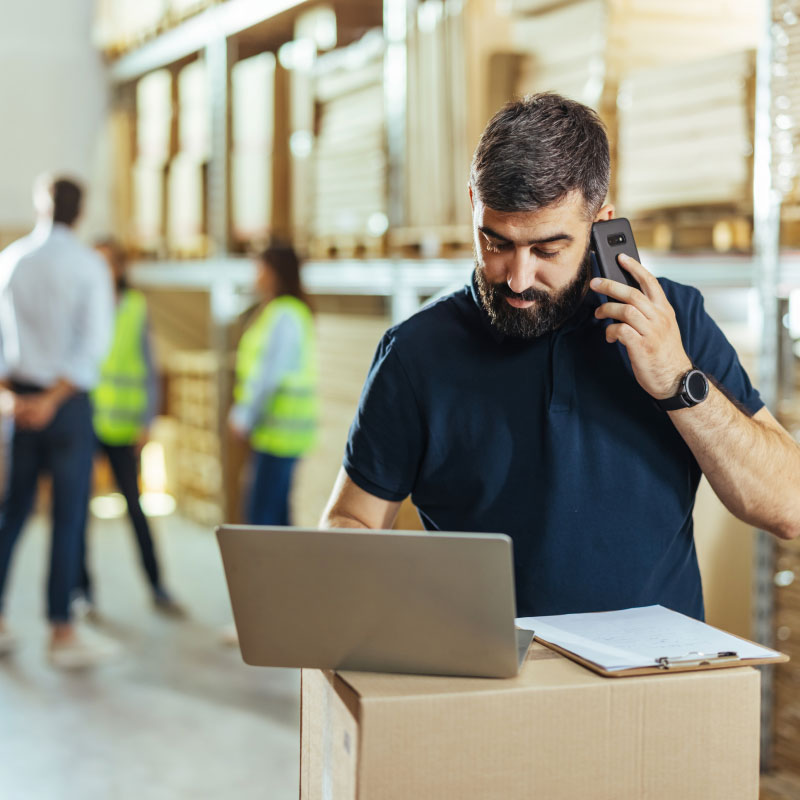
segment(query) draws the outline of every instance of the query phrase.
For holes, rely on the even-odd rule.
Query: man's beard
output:
[[[507,336],[526,339],[536,338],[557,329],[575,313],[586,293],[591,274],[590,255],[588,251],[574,279],[557,293],[531,287],[520,293],[512,291],[506,283],[490,283],[486,278],[484,268],[476,262],[475,276],[480,299],[494,327]],[[515,308],[506,302],[506,297],[535,303],[527,308]]]

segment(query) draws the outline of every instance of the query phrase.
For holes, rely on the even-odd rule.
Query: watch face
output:
[[[685,381],[685,391],[691,401],[696,404],[702,402],[706,397],[708,393],[708,382],[706,376],[699,370],[692,370],[687,375]]]

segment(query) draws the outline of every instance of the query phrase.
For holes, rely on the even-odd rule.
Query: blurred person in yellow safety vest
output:
[[[100,380],[92,392],[93,426],[98,448],[107,458],[117,485],[124,497],[138,546],[142,565],[157,610],[173,616],[183,616],[183,609],[165,588],[149,525],[141,506],[138,479],[139,456],[148,436],[148,430],[159,405],[158,377],[153,361],[146,300],[142,293],[129,287],[126,278],[127,257],[121,246],[114,239],[105,239],[96,244],[96,250],[105,260],[111,272],[115,290],[115,315],[112,345],[101,368]],[[86,531],[84,526],[84,545],[76,595],[94,612],[94,599],[93,585],[87,565]]]
[[[234,404],[229,416],[229,424],[233,434],[249,442],[252,452],[250,481],[245,517],[250,524],[290,525],[289,500],[293,473],[298,459],[308,453],[315,441],[317,421],[317,372],[312,312],[301,284],[299,259],[291,246],[275,245],[263,252],[257,260],[258,269],[255,287],[262,301],[261,309],[240,340],[237,354]]]

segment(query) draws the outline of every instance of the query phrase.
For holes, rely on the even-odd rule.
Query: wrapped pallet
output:
[[[207,90],[208,84],[205,62],[201,58],[182,68],[177,77],[178,102],[177,127],[178,152],[171,160],[168,173],[166,225],[167,247],[171,255],[182,257],[204,257],[207,253],[206,193],[206,165],[210,156],[210,116]]]
[[[164,247],[165,229],[165,217],[166,167],[172,152],[173,119],[172,76],[168,70],[162,69],[150,73],[139,80],[136,89],[136,158],[132,171],[132,187],[133,243],[136,250],[148,254],[160,254]]]
[[[167,247],[172,256],[198,258],[207,255],[206,196],[206,164],[191,153],[180,152],[172,159],[169,169],[167,190],[168,196],[167,219]]]
[[[606,0],[583,0],[536,15],[521,17],[515,21],[513,29],[513,48],[526,56],[521,63],[515,93],[520,96],[539,91],[554,91],[591,106],[600,109],[605,78],[607,42],[604,33],[607,16]],[[570,36],[565,40],[563,33],[570,30]]]
[[[430,235],[449,226],[469,225],[469,205],[466,192],[470,155],[467,137],[467,108],[469,100],[465,78],[466,64],[464,14],[464,4],[453,0],[428,0],[418,6],[415,20],[408,33],[408,59],[407,182],[410,190],[407,197],[406,218],[409,227],[419,230],[425,227],[432,229]]]
[[[206,162],[211,155],[210,106],[208,95],[208,78],[205,59],[199,59],[183,67],[178,74],[177,81],[178,87],[178,148],[181,153],[191,154],[196,160]]]
[[[339,252],[349,250],[373,252],[378,249],[387,225],[387,169],[383,79],[383,40],[380,32],[371,32],[355,44],[318,58],[315,73],[315,95],[318,107],[318,127],[314,156],[314,210],[312,234],[319,241],[327,241]]]
[[[232,72],[232,143],[231,162],[232,230],[234,238],[243,245],[264,240],[270,230],[272,201],[272,170],[274,130],[275,78],[276,61],[274,54],[267,52],[241,61],[234,65]]]
[[[140,254],[153,255],[160,255],[164,247],[165,219],[165,203],[166,175],[164,163],[142,159],[138,159],[132,166],[132,229],[133,249]]]
[[[619,131],[619,164],[617,202],[621,211],[630,216],[676,207],[722,205],[745,210],[751,201],[754,116],[754,55],[751,50],[701,61],[644,70],[631,75],[620,90]]]
[[[172,75],[168,69],[160,69],[146,75],[138,81],[136,89],[136,109],[137,127],[136,136],[138,157],[149,162],[165,164],[171,156],[172,148],[173,101],[172,92]]]
[[[759,4],[744,0],[711,0],[701,3],[685,0],[665,4],[656,0],[577,0],[565,3],[554,3],[549,0],[509,0],[513,21],[512,50],[520,57],[514,93],[519,96],[542,91],[555,91],[594,107],[608,127],[612,156],[611,199],[617,196],[618,105],[617,100],[621,83],[628,77],[651,67],[668,69],[675,65],[743,51],[757,46],[761,28]],[[727,230],[727,242],[742,239],[737,220]],[[635,106],[629,106],[627,119],[648,117],[648,111],[638,112]],[[624,90],[620,95],[623,107],[629,101]],[[675,84],[676,96],[685,88],[685,84]],[[685,73],[678,73],[675,79],[687,80]],[[571,31],[567,42],[562,35],[565,30]]]

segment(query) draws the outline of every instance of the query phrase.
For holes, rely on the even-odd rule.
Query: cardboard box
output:
[[[759,776],[759,672],[749,667],[630,678],[605,679],[535,643],[518,678],[506,680],[451,678],[302,670],[301,735],[301,800],[531,800],[538,797],[547,800],[693,800],[757,800]]]

